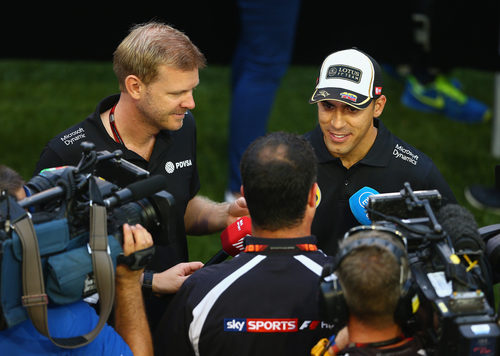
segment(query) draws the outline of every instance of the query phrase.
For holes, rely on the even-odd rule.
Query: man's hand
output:
[[[203,267],[203,262],[183,262],[185,263],[180,263],[160,273],[154,273],[153,278],[152,291],[155,293],[164,294],[168,294],[177,292],[186,279],[193,273]]]
[[[141,290],[140,277],[143,270],[132,270],[127,266],[119,263],[116,268],[115,320],[115,328],[129,346],[134,355],[153,355],[153,348],[152,339],[144,307],[143,298]],[[123,224],[123,250],[125,257],[135,252],[152,246],[153,242],[151,234],[145,228],[138,224],[134,226]]]
[[[231,203],[224,202],[222,203],[216,203],[205,197],[199,196],[194,196],[189,202],[187,206],[184,218],[186,232],[191,235],[203,235],[221,231],[242,216],[248,216],[249,212],[247,207],[246,200],[242,197]]]
[[[228,226],[233,223],[239,218],[243,216],[249,216],[249,212],[246,201],[244,197],[240,197],[230,204],[228,208],[227,226]]]
[[[151,234],[143,227],[139,224],[132,226],[125,224],[123,226],[123,250],[125,257],[135,252],[149,247],[153,245],[153,240]],[[116,269],[116,277],[119,278],[134,279],[138,281],[143,270],[131,271],[127,266],[119,264]]]
[[[123,239],[124,241],[123,245],[124,255],[126,256],[139,250],[147,248],[153,245],[153,240],[151,234],[143,227],[139,224],[132,226],[125,223],[123,226]]]

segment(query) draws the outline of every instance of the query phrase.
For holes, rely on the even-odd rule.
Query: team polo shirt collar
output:
[[[115,94],[104,98],[97,106],[94,114],[91,119],[94,120],[98,126],[102,126],[103,130],[103,134],[116,145],[117,149],[121,149],[123,152],[123,158],[128,159],[140,157],[143,161],[143,158],[138,155],[135,152],[128,150],[125,146],[125,150],[123,150],[123,145],[117,142],[111,137],[107,133],[104,127],[100,118],[100,114],[110,109],[119,102],[120,94]],[[165,149],[170,145],[171,135],[171,131],[167,130],[161,130],[158,134],[158,138],[155,142],[155,146],[153,150],[152,159],[157,151],[161,151]]]
[[[298,238],[265,238],[247,235],[244,240],[245,252],[271,253],[276,252],[287,252],[308,251],[317,251],[317,241],[316,237],[312,235]]]
[[[388,147],[390,147],[391,141],[391,134],[384,125],[378,118],[374,118],[374,125],[377,129],[377,135],[374,143],[365,157],[359,162],[366,165],[384,167],[388,165],[391,157],[390,151],[388,155]]]
[[[116,104],[118,103],[120,96],[120,94],[115,94],[105,98],[99,102],[96,108],[95,116],[99,118],[100,114],[110,109]]]
[[[374,126],[378,129],[376,138],[373,145],[367,154],[359,163],[372,166],[378,166],[383,167],[388,165],[391,155],[386,153],[391,141],[391,134],[379,119],[374,118]],[[319,125],[317,125],[315,129],[312,131],[311,140],[319,163],[325,163],[337,161],[340,165],[340,159],[331,155],[324,142],[323,134]]]

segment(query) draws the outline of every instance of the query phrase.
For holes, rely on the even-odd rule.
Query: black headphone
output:
[[[323,319],[331,322],[340,327],[346,325],[349,315],[347,304],[338,278],[334,273],[339,267],[342,261],[353,251],[362,246],[379,246],[391,252],[395,257],[400,267],[400,296],[395,310],[394,317],[395,321],[402,327],[416,311],[418,304],[417,289],[411,274],[409,266],[405,266],[404,260],[407,259],[406,251],[399,246],[386,239],[374,237],[367,237],[354,240],[345,245],[335,256],[332,263],[328,263],[324,265],[320,281],[320,309]],[[363,225],[351,229],[344,235],[344,240],[354,234],[363,231],[381,231],[389,233],[406,245],[406,241],[403,235],[399,231],[392,228],[379,225]]]

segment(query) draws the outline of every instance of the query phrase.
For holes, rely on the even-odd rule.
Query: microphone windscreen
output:
[[[496,277],[494,283],[500,282],[500,235],[491,238],[487,241],[486,246],[486,253],[493,270]]]
[[[155,175],[146,179],[135,182],[127,186],[127,189],[129,189],[132,195],[132,200],[137,200],[145,198],[154,194],[159,191],[166,189],[167,185],[167,180],[165,176],[159,175]]]
[[[485,245],[479,233],[477,224],[472,213],[465,208],[457,204],[448,204],[442,207],[441,207],[436,216],[444,231],[450,236],[453,245],[456,250],[463,250],[482,251],[485,249]]]
[[[250,235],[252,231],[251,228],[251,220],[248,216],[243,216],[228,226],[221,234],[221,240],[222,248],[225,252],[231,256],[235,256],[244,250],[243,241],[245,236]]]
[[[380,194],[379,192],[372,188],[365,186],[359,190],[349,198],[349,204],[351,211],[358,222],[364,225],[370,225],[371,221],[368,216],[366,209],[365,209],[368,204],[368,198],[372,195]]]

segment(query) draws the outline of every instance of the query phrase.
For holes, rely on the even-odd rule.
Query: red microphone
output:
[[[246,216],[240,218],[233,223],[228,226],[221,234],[221,239],[222,249],[229,255],[234,257],[242,251],[244,250],[243,241],[245,236],[250,235],[252,231],[251,228],[251,219]]]
[[[243,241],[245,237],[251,233],[251,219],[246,216],[240,218],[231,224],[222,231],[221,235],[221,239],[222,249],[208,261],[204,265],[209,265],[219,263],[225,260],[229,256],[235,256],[244,250]]]

